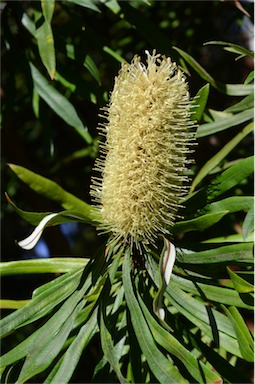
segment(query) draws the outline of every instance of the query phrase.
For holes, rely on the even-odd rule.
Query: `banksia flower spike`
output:
[[[139,56],[135,56],[131,64],[124,63],[115,82],[109,105],[103,112],[107,122],[101,126],[101,130],[106,136],[106,142],[102,144],[100,157],[96,161],[95,170],[100,171],[103,177],[92,179],[91,194],[102,215],[102,228],[106,231],[111,231],[114,239],[122,241],[131,245],[136,244],[139,249],[141,244],[145,245],[154,242],[159,233],[166,234],[174,223],[181,198],[186,192],[187,177],[185,175],[188,163],[187,154],[191,152],[190,147],[194,139],[194,133],[193,124],[190,118],[190,99],[187,85],[184,75],[169,58],[162,57],[154,51],[152,55],[147,52],[147,66],[142,63]]]

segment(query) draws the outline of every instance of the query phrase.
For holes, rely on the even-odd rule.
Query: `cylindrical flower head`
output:
[[[106,136],[106,141],[101,148],[101,154],[96,163],[95,170],[102,172],[102,178],[92,178],[91,193],[101,212],[102,218],[102,227],[107,231],[111,231],[115,239],[120,239],[131,244],[136,243],[139,248],[139,243],[146,244],[153,242],[159,233],[168,233],[175,220],[181,197],[185,194],[187,177],[185,175],[189,161],[187,157],[194,138],[193,124],[190,118],[190,99],[187,85],[184,75],[170,59],[159,55],[154,52],[151,56],[147,51],[147,66],[140,61],[140,57],[135,56],[131,64],[124,63],[115,82],[109,105],[104,111],[104,116],[108,121],[100,128]]]

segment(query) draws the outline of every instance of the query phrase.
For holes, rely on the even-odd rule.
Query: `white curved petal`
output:
[[[162,276],[165,281],[166,285],[170,284],[169,283],[173,268],[175,262],[176,254],[176,249],[174,245],[170,241],[165,238],[166,244],[166,249],[163,257],[162,268],[161,272]]]
[[[48,215],[43,218],[38,225],[34,230],[31,235],[26,238],[18,243],[18,245],[22,248],[26,250],[30,250],[36,245],[39,240],[46,225],[52,218],[58,215],[58,213],[55,213]]]

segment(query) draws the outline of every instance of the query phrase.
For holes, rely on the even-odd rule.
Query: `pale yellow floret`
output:
[[[188,162],[186,158],[195,134],[190,131],[193,125],[190,118],[190,98],[184,75],[170,59],[146,52],[147,56],[147,67],[142,63],[137,55],[130,64],[123,64],[115,83],[108,108],[103,113],[108,122],[100,128],[106,135],[106,140],[101,149],[101,155],[96,162],[95,169],[102,173],[102,177],[93,179],[91,193],[102,214],[102,228],[113,233],[114,237],[133,244],[153,242],[158,233],[168,233],[168,229],[174,224],[180,199],[185,193],[186,176],[184,176]]]

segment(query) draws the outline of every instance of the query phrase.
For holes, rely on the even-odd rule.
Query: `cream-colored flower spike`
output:
[[[107,231],[111,231],[115,239],[121,239],[131,245],[147,244],[154,241],[158,233],[168,233],[175,220],[181,197],[185,194],[187,177],[184,175],[187,169],[187,154],[191,152],[190,147],[194,139],[194,133],[193,124],[190,118],[190,97],[184,75],[170,59],[162,56],[153,51],[152,56],[147,52],[147,66],[140,61],[140,57],[135,56],[131,64],[124,63],[115,82],[109,105],[105,110],[104,117],[108,120],[100,129],[106,136],[106,142],[102,145],[100,157],[97,159],[95,169],[102,173],[102,178],[93,178],[91,192],[94,202],[98,204],[102,217],[102,228]]]

